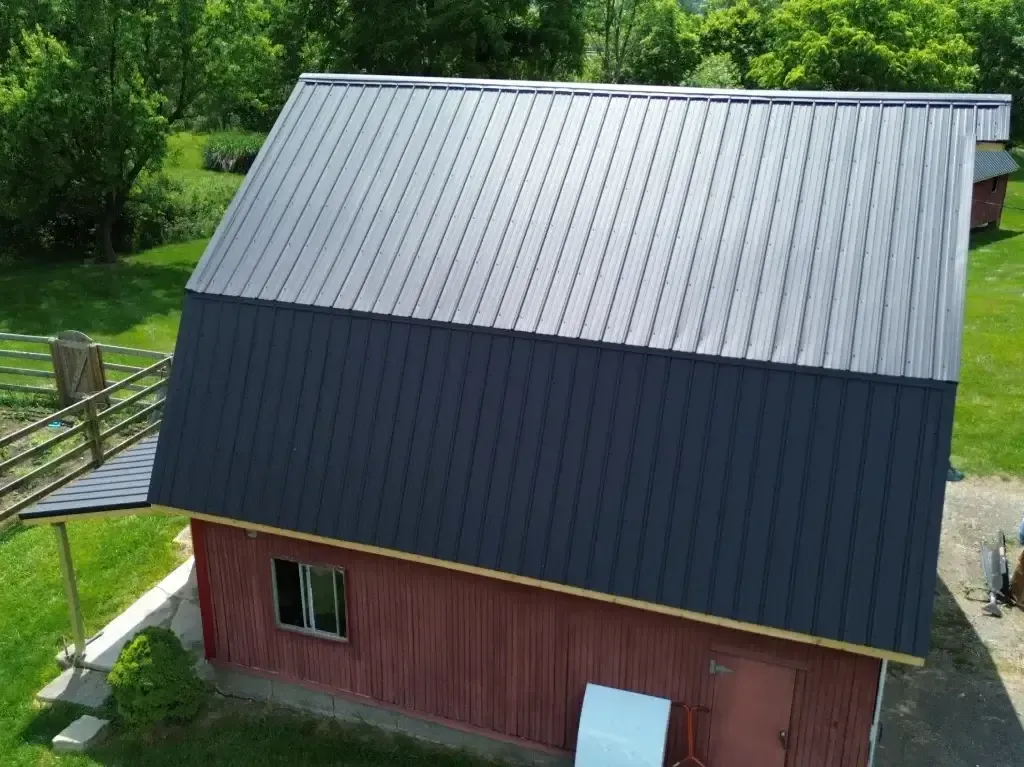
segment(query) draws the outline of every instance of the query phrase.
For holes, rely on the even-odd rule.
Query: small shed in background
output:
[[[974,181],[972,199],[971,230],[992,226],[998,227],[1000,222],[1005,199],[1009,175],[1017,170],[1018,166],[1010,152],[1004,149],[990,149],[980,146],[976,151],[974,170]]]

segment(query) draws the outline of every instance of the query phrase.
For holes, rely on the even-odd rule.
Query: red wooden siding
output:
[[[708,661],[720,652],[788,666],[797,669],[787,766],[794,767],[865,765],[879,662],[867,657],[759,636],[625,607],[425,565],[264,534],[251,538],[237,528],[194,522],[194,533],[206,556],[212,606],[215,659],[363,695],[404,708],[559,748],[573,749],[585,685],[594,682],[669,698],[676,702],[710,707],[711,713],[698,713],[698,754],[706,755],[714,700]],[[275,555],[345,568],[350,642],[314,638],[275,628],[270,559]],[[684,711],[676,706],[670,736],[669,765],[685,753]]]
[[[972,194],[971,225],[972,229],[1000,222],[1007,186],[1008,176],[1002,176],[995,179],[987,179],[974,184]]]

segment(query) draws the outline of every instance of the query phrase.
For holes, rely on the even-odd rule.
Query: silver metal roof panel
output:
[[[896,376],[946,380],[958,378],[973,141],[1005,139],[1009,123],[1009,96],[772,92],[355,76],[307,75],[300,81],[188,285],[191,291],[698,354]]]

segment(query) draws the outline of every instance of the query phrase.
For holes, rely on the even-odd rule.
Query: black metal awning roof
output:
[[[21,512],[19,516],[23,521],[41,521],[53,518],[63,518],[81,514],[149,507],[147,498],[158,437],[154,436],[143,440],[101,466],[48,496],[37,504]]]

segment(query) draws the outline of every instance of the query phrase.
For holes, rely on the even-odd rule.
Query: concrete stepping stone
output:
[[[104,704],[111,692],[104,672],[81,668],[71,668],[64,671],[37,694],[37,699],[47,703],[62,702],[74,704],[93,709],[98,709]]]
[[[65,753],[80,753],[97,744],[105,737],[109,721],[89,715],[84,715],[73,722],[52,739],[52,747],[54,751]]]

